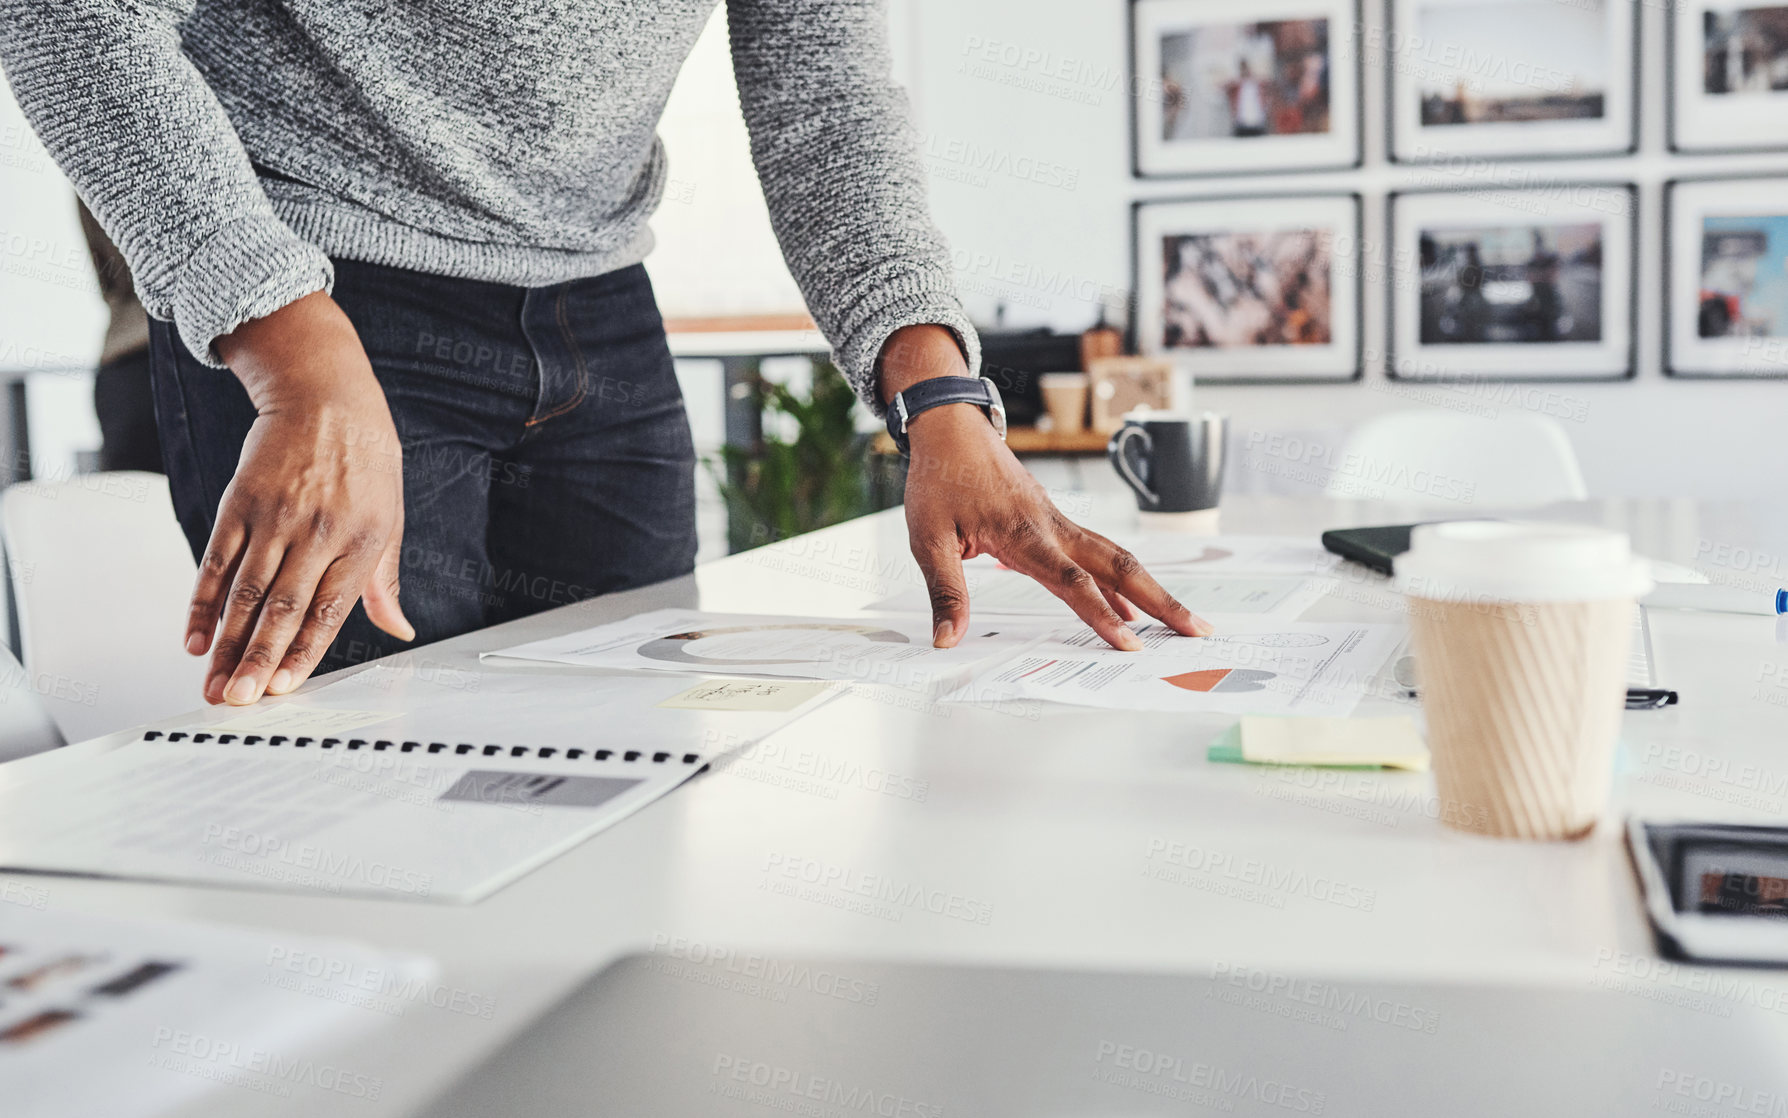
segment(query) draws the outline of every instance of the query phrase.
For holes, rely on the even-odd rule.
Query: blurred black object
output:
[[[153,396],[147,350],[135,350],[102,364],[97,371],[94,389],[94,405],[103,436],[97,467],[103,471],[135,470],[158,473],[163,472],[161,448],[153,410]]]
[[[147,316],[135,293],[134,282],[122,255],[84,204],[76,204],[100,291],[110,313],[94,387],[94,405],[103,436],[97,466],[104,471],[131,470],[161,472],[163,468],[149,369],[149,337]]]
[[[1056,334],[1045,327],[1021,331],[985,330],[980,333],[983,359],[982,374],[995,382],[1005,403],[1009,425],[1032,427],[1044,412],[1039,379],[1044,373],[1081,371],[1080,334]]]
[[[1393,575],[1394,558],[1410,550],[1413,529],[1419,525],[1399,525],[1393,526],[1352,528],[1326,531],[1321,535],[1321,543],[1326,550],[1343,558],[1358,563],[1387,576]]]

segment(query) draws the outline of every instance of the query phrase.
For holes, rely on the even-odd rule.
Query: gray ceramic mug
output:
[[[1207,412],[1191,416],[1164,412],[1143,412],[1126,416],[1122,427],[1111,437],[1107,454],[1120,477],[1136,494],[1141,511],[1169,513],[1200,511],[1218,507],[1225,463],[1227,420],[1223,415]]]

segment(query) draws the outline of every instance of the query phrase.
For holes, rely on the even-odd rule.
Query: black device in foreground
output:
[[[1627,844],[1642,886],[1645,906],[1662,951],[1671,957],[1697,961],[1788,967],[1788,827],[1718,824],[1650,823],[1635,819],[1628,823]]]
[[[1326,550],[1343,558],[1361,564],[1388,576],[1393,574],[1394,558],[1410,550],[1412,531],[1420,525],[1403,525],[1330,530],[1322,533],[1321,542]]]

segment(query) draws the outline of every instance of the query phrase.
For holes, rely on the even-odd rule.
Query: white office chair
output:
[[[31,684],[68,741],[78,741],[198,707],[205,660],[188,656],[182,647],[186,614],[196,567],[174,515],[166,479],[150,472],[116,472],[84,475],[60,481],[35,481],[10,486],[0,501],[0,517],[16,604],[22,658]]]
[[[1512,416],[1490,419],[1460,415],[1442,410],[1411,410],[1379,416],[1353,430],[1326,488],[1330,497],[1406,501],[1455,508],[1520,508],[1588,498],[1587,488],[1568,435],[1556,420],[1541,416]]]
[[[0,647],[0,763],[41,752],[64,745],[64,738],[45,708],[27,673],[8,649]]]

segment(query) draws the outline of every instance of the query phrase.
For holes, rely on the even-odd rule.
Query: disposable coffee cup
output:
[[[1400,588],[1408,600],[1418,679],[1443,823],[1456,829],[1491,836],[1537,840],[1574,840],[1588,835],[1607,812],[1638,598],[1652,588],[1647,565],[1633,556],[1626,535],[1582,526],[1471,521],[1422,526],[1413,532],[1411,550],[1395,561]]]
[[[1046,410],[1052,422],[1052,430],[1063,433],[1077,433],[1086,430],[1086,415],[1089,396],[1089,379],[1085,373],[1045,373],[1039,380]]]

